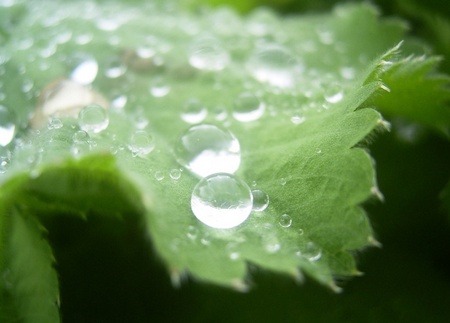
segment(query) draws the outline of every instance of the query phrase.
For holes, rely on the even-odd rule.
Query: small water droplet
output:
[[[133,156],[143,156],[148,154],[154,150],[155,146],[155,145],[153,137],[147,132],[143,130],[139,130],[135,132],[134,132],[130,138],[129,140],[128,147],[133,154]]]
[[[345,79],[351,80],[355,78],[356,72],[354,68],[352,67],[342,67],[340,70],[340,75]]]
[[[181,170],[176,168],[171,170],[169,176],[170,174],[171,179],[176,180],[180,179],[181,175]]]
[[[191,66],[200,70],[217,71],[223,70],[228,64],[230,59],[228,53],[221,45],[217,40],[211,37],[204,37],[195,41],[191,46],[189,53],[189,62]]]
[[[251,213],[252,205],[252,197],[250,189],[246,183],[230,174],[222,173],[211,175],[201,180],[196,186],[193,191],[191,199],[191,209],[198,220],[207,225],[214,228],[225,229],[236,227],[245,221]]]
[[[83,130],[78,130],[80,131],[75,132],[72,137],[74,143],[87,142],[88,142],[90,138],[88,133],[87,132]]]
[[[275,233],[273,233],[269,232],[269,233],[264,234],[263,239],[263,245],[265,250],[269,253],[276,253],[281,249],[281,245],[278,238]]]
[[[241,158],[240,151],[240,146],[239,142],[233,134],[229,131],[214,125],[206,124],[201,124],[189,128],[179,139],[175,146],[175,152],[178,162],[195,174],[200,177],[204,177],[218,172],[234,173],[239,167]]]
[[[98,105],[92,104],[93,105],[88,105],[81,109],[78,116],[78,122],[81,129],[89,133],[98,133],[104,130],[108,127],[109,123],[109,118],[106,110],[102,107]]]
[[[187,232],[186,234],[189,239],[194,240],[197,238],[199,230],[198,232],[198,229],[194,226],[190,225],[188,228]]]
[[[343,98],[344,96],[343,91],[341,86],[337,84],[332,84],[326,88],[324,96],[325,100],[330,103],[336,103],[340,102]]]
[[[48,129],[51,130],[55,129],[59,129],[63,127],[63,124],[61,120],[57,118],[51,118],[49,123],[48,124]]]
[[[126,65],[121,62],[119,58],[112,58],[108,63],[106,67],[105,73],[106,77],[114,79],[119,77],[125,74],[127,69]]]
[[[205,246],[207,246],[211,244],[211,235],[207,232],[205,232],[202,236],[200,240],[201,244]]]
[[[259,212],[263,211],[268,207],[269,203],[269,196],[264,192],[260,190],[252,190],[253,202],[253,211],[255,211]]]
[[[161,171],[156,171],[154,175],[154,176],[157,181],[161,181],[164,180],[165,177],[163,172]]]
[[[289,52],[286,48],[276,45],[269,45],[254,52],[247,63],[247,68],[250,72],[252,76],[260,82],[269,83],[270,85],[282,88],[294,87],[296,75],[301,71],[302,67],[298,59]]]
[[[286,185],[287,181],[286,178],[280,178],[279,183],[281,183],[279,184],[283,186]]]
[[[319,148],[317,148],[316,151],[317,154],[321,154],[322,152],[323,151]]]
[[[184,104],[182,108],[181,117],[185,122],[193,124],[199,123],[203,121],[206,117],[207,115],[207,110],[203,103],[196,99],[190,99]]]
[[[290,119],[293,124],[297,125],[302,123],[307,119],[303,116],[302,116],[294,115],[296,116],[292,116],[291,119]]]
[[[302,256],[309,260],[309,261],[314,262],[320,259],[322,254],[322,252],[320,248],[316,246],[314,242],[308,242],[305,247],[302,251]]]
[[[8,169],[10,165],[11,160],[10,159],[8,156],[0,156],[0,174],[4,174]]]
[[[158,77],[154,79],[153,79],[151,83],[150,92],[154,97],[163,97],[167,95],[170,91],[170,87],[167,82],[163,77]]]
[[[14,118],[13,114],[4,106],[0,104],[0,146],[5,146],[9,144],[13,139],[15,134],[16,126],[15,128]]]
[[[280,216],[279,221],[280,226],[287,228],[291,226],[292,222],[292,218],[287,214],[284,214]]]
[[[304,234],[304,230],[300,228],[299,230],[298,228],[298,233],[299,235],[303,235]]]
[[[112,100],[111,105],[112,108],[119,110],[124,108],[127,102],[127,96],[123,95],[120,95],[118,96]]]
[[[263,115],[265,108],[265,104],[258,99],[255,95],[249,92],[243,92],[235,99],[232,114],[235,119],[241,122],[248,122],[253,121],[259,119]]]

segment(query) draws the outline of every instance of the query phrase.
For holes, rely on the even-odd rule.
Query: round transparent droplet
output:
[[[175,147],[175,152],[178,162],[199,177],[205,177],[212,174],[221,172],[230,173],[234,173],[239,168],[241,157],[239,140],[229,131],[212,124],[201,124],[189,128],[178,140]]]
[[[250,92],[243,92],[235,99],[232,114],[235,119],[241,122],[248,122],[253,121],[259,119],[263,115],[265,108],[265,104],[259,100],[260,99]]]
[[[326,88],[324,95],[325,100],[330,103],[337,103],[341,101],[342,100],[344,96],[343,91],[341,86],[337,84],[333,84]]]
[[[209,176],[201,180],[194,189],[191,198],[191,208],[196,218],[205,224],[213,228],[226,229],[236,227],[245,221],[251,213],[252,207],[252,197],[250,189],[246,183],[230,174],[222,173],[218,173]]]
[[[194,99],[189,99],[182,107],[181,118],[186,122],[191,124],[195,124],[200,123],[206,118],[207,114],[207,110],[203,103],[198,100]]]
[[[262,236],[263,248],[269,253],[276,253],[281,249],[281,245],[279,240],[276,234],[272,232],[267,232]]]
[[[117,58],[112,58],[108,63],[106,67],[105,74],[108,78],[114,79],[119,77],[125,74],[127,70],[127,68],[125,64],[123,64],[121,60]]]
[[[205,232],[202,236],[200,240],[201,244],[205,246],[207,246],[211,244],[211,235],[207,232]]]
[[[10,165],[11,160],[10,159],[8,156],[0,156],[0,174],[4,174],[8,169]]]
[[[155,97],[163,97],[167,95],[170,91],[170,87],[166,80],[165,79],[161,77],[156,77],[158,78],[153,79],[151,83],[150,89],[150,93]]]
[[[286,88],[293,87],[295,84],[296,75],[301,71],[301,65],[298,59],[294,56],[285,48],[277,45],[271,45],[255,51],[250,57],[247,63],[247,68],[252,76],[257,80],[264,83],[269,83],[270,85],[282,88]]]
[[[48,129],[51,130],[55,129],[59,129],[63,127],[63,124],[61,120],[57,118],[53,118],[49,121],[48,125]]]
[[[296,116],[292,116],[291,119],[290,119],[293,124],[297,125],[302,123],[307,119],[303,116],[295,115]]]
[[[280,178],[279,182],[281,186],[282,186],[286,185],[287,181],[286,178]]]
[[[85,131],[83,130],[79,130],[73,134],[72,139],[74,143],[79,143],[88,142],[90,138],[89,134]]]
[[[98,64],[96,60],[90,57],[86,57],[80,61],[78,65],[73,69],[70,75],[70,78],[77,83],[86,85],[90,84],[94,81],[97,76],[98,70]]]
[[[134,132],[130,138],[129,141],[128,146],[130,150],[133,154],[135,156],[141,156],[146,155],[153,151],[155,147],[155,145],[153,137],[147,132],[143,130],[139,130],[135,132]]]
[[[189,61],[190,65],[197,69],[211,71],[219,71],[225,68],[228,64],[230,59],[228,53],[221,45],[217,40],[211,37],[204,37],[194,42],[191,46],[189,52]]]
[[[15,134],[16,129],[14,121],[14,116],[5,106],[1,105],[0,106],[0,146],[5,146],[9,144],[13,139]]]
[[[287,214],[284,214],[280,216],[279,221],[280,226],[287,228],[291,226],[292,222],[292,218]]]
[[[165,177],[163,172],[161,171],[156,171],[154,175],[154,176],[157,181],[161,181],[164,180]]]
[[[253,211],[255,211],[259,212],[263,211],[268,207],[269,203],[269,197],[264,191],[258,190],[252,190],[253,202]]]
[[[182,170],[174,168],[176,169],[172,169],[169,174],[171,178],[171,179],[176,180],[180,179],[181,177],[181,171]]]
[[[187,230],[187,231],[186,235],[189,239],[194,240],[197,238],[199,230],[194,226],[190,225]]]
[[[83,108],[79,113],[78,118],[78,122],[81,129],[89,133],[98,133],[104,130],[108,127],[109,122],[109,118],[106,110],[102,107],[98,105],[88,105]]]
[[[313,242],[308,242],[305,247],[302,251],[302,256],[312,262],[319,260],[321,258],[322,252],[320,248],[316,246]]]

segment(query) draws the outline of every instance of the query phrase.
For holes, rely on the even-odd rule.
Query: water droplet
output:
[[[284,214],[280,216],[279,221],[280,226],[287,228],[291,226],[292,222],[292,218],[287,214]]]
[[[263,211],[268,207],[269,203],[269,196],[264,192],[260,190],[252,190],[253,202],[253,211],[257,211],[259,212]]]
[[[252,205],[252,197],[251,192],[247,184],[243,181],[234,177],[232,174],[220,173],[211,175],[201,180],[196,186],[193,191],[191,199],[191,207],[194,214],[198,220],[207,225],[214,228],[226,229],[236,227],[245,221],[251,213]]]
[[[175,152],[178,162],[195,174],[200,177],[205,177],[212,174],[221,172],[234,173],[239,167],[241,158],[240,151],[240,144],[236,137],[229,131],[214,125],[206,124],[201,124],[189,128],[179,139],[175,147]]]
[[[330,103],[336,103],[341,101],[342,100],[344,96],[343,91],[341,86],[337,84],[334,84],[327,87],[324,96],[325,100]]]
[[[186,234],[189,239],[194,240],[197,238],[198,234],[198,229],[194,226],[190,225],[188,228],[187,232]]]
[[[98,70],[98,64],[96,60],[89,57],[82,61],[75,67],[71,73],[70,78],[74,81],[80,84],[87,85],[91,84],[97,76]]]
[[[112,100],[111,105],[112,108],[117,109],[119,110],[124,108],[127,102],[127,96],[123,95],[119,95],[121,96],[118,96]]]
[[[228,53],[220,44],[217,40],[211,37],[204,37],[192,43],[189,53],[189,62],[192,67],[202,70],[215,71],[219,71],[225,68],[228,64],[230,59]]]
[[[319,148],[317,148],[316,151],[317,154],[321,154],[322,152],[323,151]]]
[[[75,132],[72,137],[74,143],[87,142],[88,142],[90,138],[88,133],[87,132],[83,130],[78,130],[80,131]]]
[[[13,139],[15,134],[16,127],[15,127],[13,114],[4,106],[0,104],[0,146],[5,146],[9,144]]]
[[[10,158],[7,156],[0,156],[0,174],[4,174],[8,169],[10,165]]]
[[[48,129],[50,130],[55,129],[59,129],[63,127],[63,124],[61,120],[57,118],[51,118],[49,123],[48,125]]]
[[[179,169],[173,169],[171,170],[169,176],[170,174],[171,179],[176,180],[180,179],[181,175],[181,170]]]
[[[98,133],[104,130],[108,127],[109,122],[109,118],[106,110],[102,107],[98,105],[92,104],[93,105],[88,105],[83,108],[79,113],[78,118],[78,122],[81,129],[89,133]]]
[[[205,232],[202,236],[200,240],[201,244],[207,246],[211,244],[211,237],[209,233],[207,232]]]
[[[109,61],[106,67],[105,74],[108,78],[110,78],[114,79],[119,77],[125,74],[127,69],[126,65],[122,63],[119,59],[115,58]]]
[[[274,232],[271,232],[272,228],[272,224],[265,224],[267,225],[263,228],[268,232],[266,232],[262,235],[262,239],[263,247],[268,253],[275,253],[279,251],[281,249],[281,245],[277,236]]]
[[[247,63],[247,68],[254,78],[261,82],[268,83],[273,86],[283,88],[294,87],[296,75],[300,72],[302,68],[299,60],[283,47],[276,45],[271,45],[253,52]]]
[[[301,116],[295,115],[297,116],[292,116],[291,119],[290,119],[293,124],[297,125],[302,123],[307,119],[303,116]]]
[[[128,146],[130,150],[133,154],[133,156],[141,156],[146,155],[153,151],[155,147],[155,145],[153,137],[147,132],[143,130],[138,130],[130,137],[129,141]]]
[[[151,84],[150,93],[155,97],[163,97],[167,95],[170,91],[170,87],[167,83],[165,79],[161,77],[154,78]]]
[[[207,115],[207,110],[203,103],[196,99],[191,99],[185,103],[182,108],[181,117],[185,122],[193,124],[199,123],[203,121],[206,117]]]
[[[346,79],[350,80],[355,78],[356,72],[354,68],[352,67],[342,67],[340,70],[340,75],[345,79]]]
[[[165,177],[163,172],[161,171],[156,171],[154,175],[154,176],[157,181],[161,181],[164,180]]]
[[[279,181],[280,185],[284,186],[284,184],[285,186],[287,182],[286,178],[281,178]]]
[[[235,99],[234,103],[233,112],[232,114],[235,119],[241,122],[248,122],[253,121],[259,119],[263,115],[265,108],[264,103],[259,100],[255,95],[249,92],[243,92]]]
[[[300,228],[299,230],[298,228],[298,233],[300,236],[304,234],[304,230]]]
[[[320,259],[322,254],[322,252],[320,248],[316,246],[313,242],[308,242],[305,247],[302,251],[302,256],[309,260],[309,261],[314,262]]]

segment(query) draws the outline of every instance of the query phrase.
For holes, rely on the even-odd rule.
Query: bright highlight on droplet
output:
[[[0,105],[0,146],[5,146],[9,144],[13,139],[15,134],[15,125],[13,121],[13,116],[8,109],[4,106]]]
[[[128,146],[134,156],[141,156],[149,154],[154,149],[155,145],[153,137],[150,134],[143,130],[138,130],[130,137]]]
[[[229,131],[212,124],[202,124],[190,127],[179,139],[175,146],[175,152],[178,162],[199,177],[205,177],[212,174],[219,173],[234,173],[239,168],[241,157],[239,140]]]
[[[263,211],[268,207],[269,203],[269,196],[264,192],[260,190],[252,190],[253,200],[253,211],[255,211],[259,212]]]
[[[234,104],[233,110],[232,114],[235,119],[241,122],[247,122],[254,121],[258,119],[263,115],[265,108],[264,103],[260,101],[258,97],[253,94],[249,92],[243,92],[235,99]]]
[[[250,215],[252,208],[252,195],[250,189],[246,183],[230,174],[222,173],[217,173],[209,176],[201,180],[194,189],[191,198],[191,208],[196,218],[205,224],[211,227],[221,229],[226,229],[236,227],[245,221]]]
[[[190,65],[198,69],[202,70],[215,71],[219,71],[225,68],[229,62],[230,58],[228,52],[222,47],[218,41],[211,37],[205,37],[198,40],[192,44],[189,53],[189,61]]]

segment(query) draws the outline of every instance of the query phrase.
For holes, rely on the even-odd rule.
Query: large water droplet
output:
[[[264,103],[259,100],[255,95],[249,92],[243,92],[235,99],[234,104],[233,110],[232,114],[235,119],[241,122],[248,122],[253,121],[259,119],[263,115],[265,108]]]
[[[247,68],[253,77],[259,81],[271,84],[273,86],[284,88],[293,87],[295,83],[296,74],[301,71],[301,65],[298,59],[294,56],[285,48],[277,45],[270,45],[254,52],[249,59],[247,63]]]
[[[149,154],[155,147],[154,139],[153,138],[150,134],[143,130],[138,130],[131,136],[129,142],[128,146],[134,156],[141,156]]]
[[[240,144],[236,137],[229,131],[210,124],[201,124],[189,128],[179,139],[175,147],[175,152],[178,162],[195,174],[200,177],[205,177],[212,174],[221,172],[230,173],[234,173],[239,167],[241,158],[240,151]]]
[[[74,81],[80,84],[86,85],[90,84],[94,81],[97,76],[98,70],[98,64],[96,60],[90,57],[87,57],[83,60],[75,67],[71,73],[70,78]]]
[[[190,99],[184,104],[182,108],[181,117],[185,122],[193,124],[199,123],[203,121],[206,117],[207,115],[207,110],[203,103],[196,99]]]
[[[198,69],[202,70],[217,71],[221,70],[225,68],[229,62],[229,55],[227,51],[223,48],[217,40],[211,37],[204,37],[192,43],[189,53],[189,61],[190,65]]]
[[[201,180],[194,189],[191,199],[191,207],[194,214],[198,220],[207,225],[214,228],[226,229],[236,227],[245,221],[251,213],[252,207],[252,197],[251,192],[247,184],[243,181],[234,177],[232,174],[220,173],[211,175]]]
[[[79,113],[78,118],[78,122],[81,129],[89,133],[98,133],[104,130],[108,127],[109,122],[109,118],[106,110],[102,107],[98,105],[92,104],[94,105],[88,105],[83,108]]]
[[[16,127],[15,127],[13,114],[4,106],[0,104],[0,146],[5,146],[9,144],[12,140],[14,138],[15,132]]]
[[[253,211],[257,211],[259,212],[263,211],[268,207],[269,203],[269,196],[264,192],[260,190],[252,190],[253,200]]]

